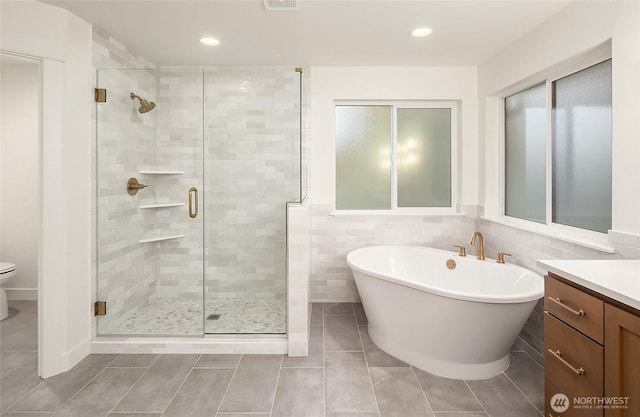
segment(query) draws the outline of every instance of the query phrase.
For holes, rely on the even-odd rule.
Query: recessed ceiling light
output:
[[[411,36],[418,38],[426,37],[432,34],[432,29],[425,27],[415,29],[411,32]]]
[[[203,37],[200,39],[200,43],[206,46],[218,46],[220,45],[220,41],[214,38],[210,37]]]

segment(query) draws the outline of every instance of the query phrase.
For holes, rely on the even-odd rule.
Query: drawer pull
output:
[[[585,316],[585,311],[581,309],[579,310],[572,309],[572,308],[564,304],[560,298],[558,297],[548,297],[549,300],[559,305],[565,309],[576,315],[580,317]]]
[[[565,365],[573,371],[576,375],[580,376],[585,374],[585,370],[581,367],[577,369],[570,364],[560,356],[563,354],[558,350],[554,351],[552,349],[548,349],[548,352],[558,359]]]

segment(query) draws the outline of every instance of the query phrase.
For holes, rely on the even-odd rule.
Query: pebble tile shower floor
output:
[[[215,320],[205,320],[205,333],[250,333],[269,334],[286,333],[286,300],[282,299],[210,299],[205,301],[205,310],[208,316],[214,314],[220,316]],[[202,324],[203,318],[202,310],[203,302],[195,300],[191,301],[174,298],[157,298],[108,332],[112,334],[140,334],[144,335],[155,334],[203,334]]]
[[[380,351],[368,337],[365,317],[361,304],[341,303],[313,304],[309,357],[293,358],[282,355],[90,355],[70,371],[43,381],[36,375],[37,335],[35,302],[11,302],[10,306],[19,310],[17,315],[0,323],[1,349],[0,409],[3,417],[172,417],[528,417],[541,417],[543,408],[543,368],[526,353],[514,346],[511,365],[506,372],[492,379],[477,381],[452,380],[435,376],[412,367]]]

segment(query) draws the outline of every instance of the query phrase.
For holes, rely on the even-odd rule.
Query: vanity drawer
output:
[[[545,276],[545,297],[544,306],[545,310],[566,323],[600,343],[604,343],[603,317],[604,305],[603,301],[549,276]]]
[[[547,380],[554,381],[561,387],[570,387],[573,395],[580,397],[603,397],[603,384],[604,348],[574,329],[546,312],[544,316],[545,336],[545,373]]]
[[[569,391],[556,385],[554,381],[553,381],[547,376],[545,379],[545,396],[546,400],[544,417],[602,417],[604,412],[600,409],[577,409],[573,407],[574,395]],[[568,398],[568,402],[569,408],[565,411],[559,413],[553,410],[551,406],[551,400],[555,394],[565,394]]]

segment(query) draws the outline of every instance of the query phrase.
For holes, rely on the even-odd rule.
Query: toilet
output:
[[[16,275],[16,265],[11,263],[0,263],[0,320],[3,320],[8,317],[8,304],[7,300],[6,291],[4,287],[13,276]]]

